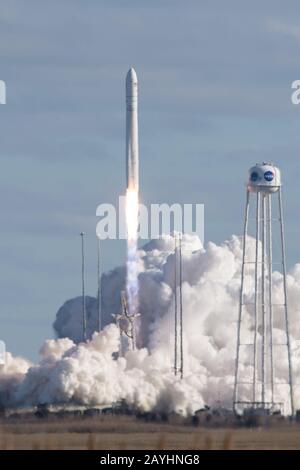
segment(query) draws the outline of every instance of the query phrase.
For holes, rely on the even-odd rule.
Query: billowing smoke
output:
[[[75,343],[79,343],[82,339],[83,326],[82,324],[83,320],[82,309],[82,295],[73,299],[66,301],[57,313],[55,323],[54,321],[53,327],[59,338],[70,337]],[[93,333],[96,331],[98,323],[98,301],[95,297],[85,296],[86,329],[86,334],[87,338],[91,339]]]
[[[205,404],[232,407],[234,364],[236,352],[236,326],[238,310],[242,248],[240,237],[234,236],[219,246],[210,242],[204,251],[197,236],[184,235],[182,242],[183,270],[184,348],[184,379],[175,378],[172,370],[174,358],[174,240],[170,237],[152,241],[139,251],[139,307],[141,315],[141,348],[135,351],[128,351],[125,357],[117,357],[116,353],[119,349],[119,332],[115,325],[109,324],[112,320],[111,313],[120,313],[120,291],[124,288],[126,277],[126,268],[118,268],[103,276],[103,309],[105,328],[101,334],[96,333],[87,344],[78,343],[82,329],[80,308],[77,300],[64,306],[58,313],[54,326],[60,339],[46,341],[41,350],[41,359],[39,365],[32,365],[20,358],[13,358],[8,354],[7,363],[0,371],[0,397],[5,404],[22,404],[74,402],[82,404],[109,404],[113,401],[125,400],[128,404],[145,411],[152,410],[176,411],[186,414],[191,413]],[[279,305],[274,308],[275,342],[276,384],[275,401],[286,400],[287,361],[286,352],[282,345],[285,341],[281,306],[283,299],[282,276],[278,271],[273,273],[274,303]],[[292,268],[287,278],[295,389],[295,406],[300,408],[300,392],[296,381],[300,371],[300,350],[297,345],[300,332],[299,312],[300,308],[300,263]],[[253,331],[254,265],[248,264],[246,271],[246,315],[242,327],[242,343],[253,343]],[[245,346],[243,350],[243,364],[241,375],[247,382],[252,375],[252,347]],[[95,328],[97,312],[92,299],[88,322]],[[254,259],[254,240],[249,238],[247,258]],[[249,400],[248,389],[246,384],[242,391]]]

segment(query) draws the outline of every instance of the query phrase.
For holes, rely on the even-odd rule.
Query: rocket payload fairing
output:
[[[126,164],[127,186],[127,190],[139,191],[139,160],[138,137],[138,85],[137,76],[135,71],[132,67],[128,72],[126,78]]]

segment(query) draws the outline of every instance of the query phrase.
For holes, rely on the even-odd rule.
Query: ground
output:
[[[163,423],[151,423],[128,416],[100,416],[92,418],[78,417],[60,419],[54,418],[43,419],[35,418],[3,419],[0,423],[0,449],[90,449],[121,450],[148,449],[160,450],[183,449],[195,450],[210,449],[300,449],[300,426],[296,424],[282,424],[270,427],[242,428],[219,428],[195,427],[185,424]]]

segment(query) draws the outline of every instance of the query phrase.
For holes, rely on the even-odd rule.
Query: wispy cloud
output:
[[[298,24],[294,24],[278,19],[271,19],[267,20],[267,28],[269,32],[278,33],[285,35],[298,41],[300,41],[300,25]]]

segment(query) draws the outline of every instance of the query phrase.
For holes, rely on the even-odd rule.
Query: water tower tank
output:
[[[281,176],[280,171],[277,167],[270,163],[264,163],[260,164],[256,164],[255,166],[251,167],[249,171],[248,188],[251,192],[261,192],[267,194],[273,193],[277,191],[281,185]]]

